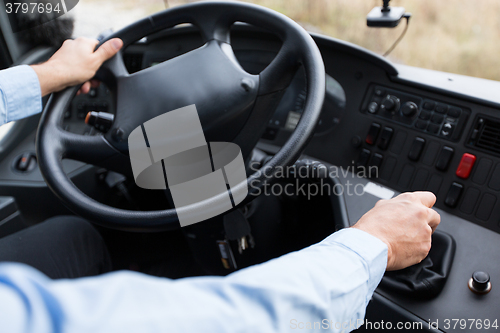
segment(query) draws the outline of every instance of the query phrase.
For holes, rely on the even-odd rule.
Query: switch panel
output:
[[[364,101],[361,111],[392,121],[428,134],[440,137],[452,141],[458,141],[461,136],[471,112],[469,109],[432,100],[425,97],[396,90],[376,85],[372,85],[369,89]]]

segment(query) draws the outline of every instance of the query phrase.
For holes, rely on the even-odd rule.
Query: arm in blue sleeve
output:
[[[21,119],[32,115],[41,112],[42,108],[41,93],[40,85],[37,74],[30,66],[22,65],[0,71],[0,125],[12,121]]]
[[[29,267],[12,264],[0,264],[0,327],[23,328],[20,332],[139,332],[287,332],[295,328],[301,328],[310,323],[335,332],[351,330],[361,323],[368,303],[385,270],[387,261],[387,247],[382,241],[362,231],[350,228],[339,231],[317,244],[259,265],[244,269],[224,277],[198,277],[175,280],[153,277],[131,272],[115,272],[98,277],[52,281]],[[7,305],[5,299],[11,299]]]

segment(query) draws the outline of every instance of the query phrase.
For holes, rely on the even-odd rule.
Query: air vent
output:
[[[125,66],[130,74],[140,71],[142,68],[143,56],[142,54],[132,53],[126,53],[123,58]]]
[[[491,152],[495,154],[500,155],[500,120],[494,120],[486,118],[479,116],[477,119],[470,137],[469,144],[481,149]]]

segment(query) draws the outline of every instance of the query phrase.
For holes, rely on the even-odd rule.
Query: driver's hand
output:
[[[96,80],[89,80],[91,81],[86,81],[81,87],[77,93],[77,95],[83,94],[87,94],[90,92],[91,88],[98,88],[100,85],[100,81]]]
[[[403,193],[396,197],[389,200],[380,200],[373,209],[366,213],[353,227],[364,231],[380,239],[386,243],[388,247],[388,255],[387,270],[398,270],[421,262],[427,255],[431,247],[431,236],[434,231],[440,222],[440,216],[435,210],[431,209],[435,203],[436,199],[435,195],[430,192],[415,192],[411,193]]]
[[[123,45],[122,40],[117,38],[112,39],[103,44],[99,49],[94,52],[95,48],[98,44],[97,40],[85,38],[80,38],[73,40],[66,40],[58,51],[46,62],[42,64],[32,66],[39,78],[42,94],[42,96],[65,89],[65,88],[86,82],[93,78],[100,67],[104,62],[112,57],[120,50]],[[84,89],[90,88],[90,84],[86,83]]]

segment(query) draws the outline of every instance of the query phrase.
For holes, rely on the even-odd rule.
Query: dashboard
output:
[[[437,197],[436,208],[442,218],[440,229],[451,235],[457,245],[448,279],[439,296],[428,300],[406,297],[379,287],[374,297],[375,308],[390,309],[390,320],[399,316],[407,320],[425,321],[465,318],[494,320],[500,306],[500,289],[495,287],[500,278],[500,158],[500,97],[496,92],[500,91],[500,83],[393,64],[381,57],[354,45],[323,36],[313,35],[323,56],[327,76],[325,101],[315,134],[304,153],[308,157],[349,171],[339,181],[371,185],[393,193],[424,190],[433,192]],[[130,46],[124,51],[124,61],[129,72],[133,73],[192,50],[202,44],[200,35],[190,26],[156,33]],[[258,147],[271,154],[284,144],[299,121],[303,110],[306,78],[299,69],[267,127]],[[280,48],[281,42],[270,33],[239,24],[232,31],[232,47],[241,66],[250,73],[258,73],[270,63]],[[63,123],[66,130],[82,134],[93,135],[102,130],[84,124],[88,110],[115,114],[113,95],[106,86],[102,85],[85,96],[77,96],[68,110]],[[341,198],[350,223],[354,223],[381,198],[374,195],[366,194]],[[475,270],[488,271],[494,286],[489,295],[479,296],[468,290],[467,283]],[[360,172],[371,167],[376,167],[376,173],[364,173],[367,177],[358,177]],[[367,312],[377,317],[388,315],[372,310]]]
[[[500,116],[498,112],[498,101],[478,101],[476,97],[449,91],[444,93],[440,87],[425,86],[416,82],[398,82],[398,69],[384,59],[356,46],[316,35],[317,41],[323,53],[327,75],[325,100],[314,138],[305,153],[338,166],[355,169],[377,167],[376,181],[399,191],[430,190],[438,196],[438,207],[496,232],[500,232]],[[187,28],[174,34],[168,31],[149,36],[128,47],[124,54],[125,65],[131,74],[202,46],[201,38],[194,29]],[[306,80],[303,71],[299,69],[262,136],[262,142],[279,146],[283,144],[300,120],[306,92]],[[256,34],[243,25],[235,33],[233,47],[236,56],[242,67],[250,73],[258,73],[268,65],[279,50],[280,41],[263,31]],[[66,130],[80,134],[96,135],[103,130],[84,124],[88,111],[115,113],[114,99],[108,88],[102,84],[87,95],[76,96],[66,113],[63,125]],[[484,90],[498,89],[496,82],[483,80]]]

